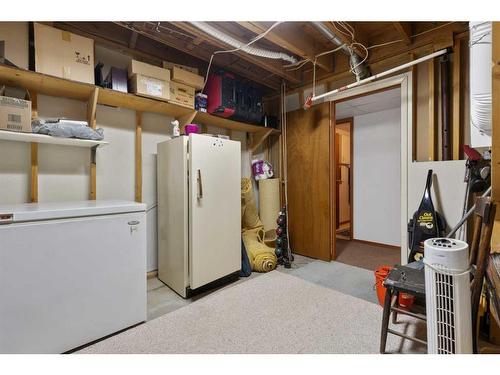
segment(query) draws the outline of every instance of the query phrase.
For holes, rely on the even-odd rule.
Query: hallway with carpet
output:
[[[391,266],[401,263],[401,258],[400,249],[392,248],[381,245],[370,244],[354,240],[345,240],[336,238],[336,251],[337,257],[335,261],[353,266],[360,267],[372,271],[383,265],[387,265]]]

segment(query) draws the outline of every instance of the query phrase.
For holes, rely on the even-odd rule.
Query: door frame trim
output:
[[[400,191],[401,207],[401,264],[406,264],[408,256],[408,235],[407,231],[408,211],[408,171],[411,161],[413,138],[413,85],[412,72],[408,71],[379,81],[377,81],[336,93],[325,98],[325,101],[331,101],[333,120],[335,124],[335,106],[337,102],[348,100],[355,97],[369,95],[379,91],[383,91],[400,86],[401,91],[401,151],[400,177],[401,181]],[[335,238],[333,235],[332,244],[332,259],[335,259]],[[335,226],[335,216],[331,217],[332,226]],[[335,208],[334,206],[331,214],[334,215]]]

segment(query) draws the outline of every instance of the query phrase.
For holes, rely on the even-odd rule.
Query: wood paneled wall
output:
[[[293,252],[300,254],[327,261],[331,260],[331,220],[330,183],[330,156],[329,149],[331,122],[330,103],[322,103],[314,106],[306,111],[302,109],[288,113],[287,118],[287,145],[288,200],[290,244]]]

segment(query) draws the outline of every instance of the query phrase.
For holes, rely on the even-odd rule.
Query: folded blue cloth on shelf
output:
[[[45,120],[41,119],[36,119],[32,121],[32,127],[33,133],[42,134],[59,137],[68,138],[75,138],[102,141],[104,137],[102,128],[93,129],[89,127],[87,121],[79,121],[63,119],[49,119]]]

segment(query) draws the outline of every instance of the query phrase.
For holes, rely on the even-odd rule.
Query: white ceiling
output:
[[[336,104],[335,114],[337,120],[344,119],[365,114],[372,113],[395,108],[399,108],[401,104],[400,91],[400,87],[397,88],[372,94],[341,102]]]

